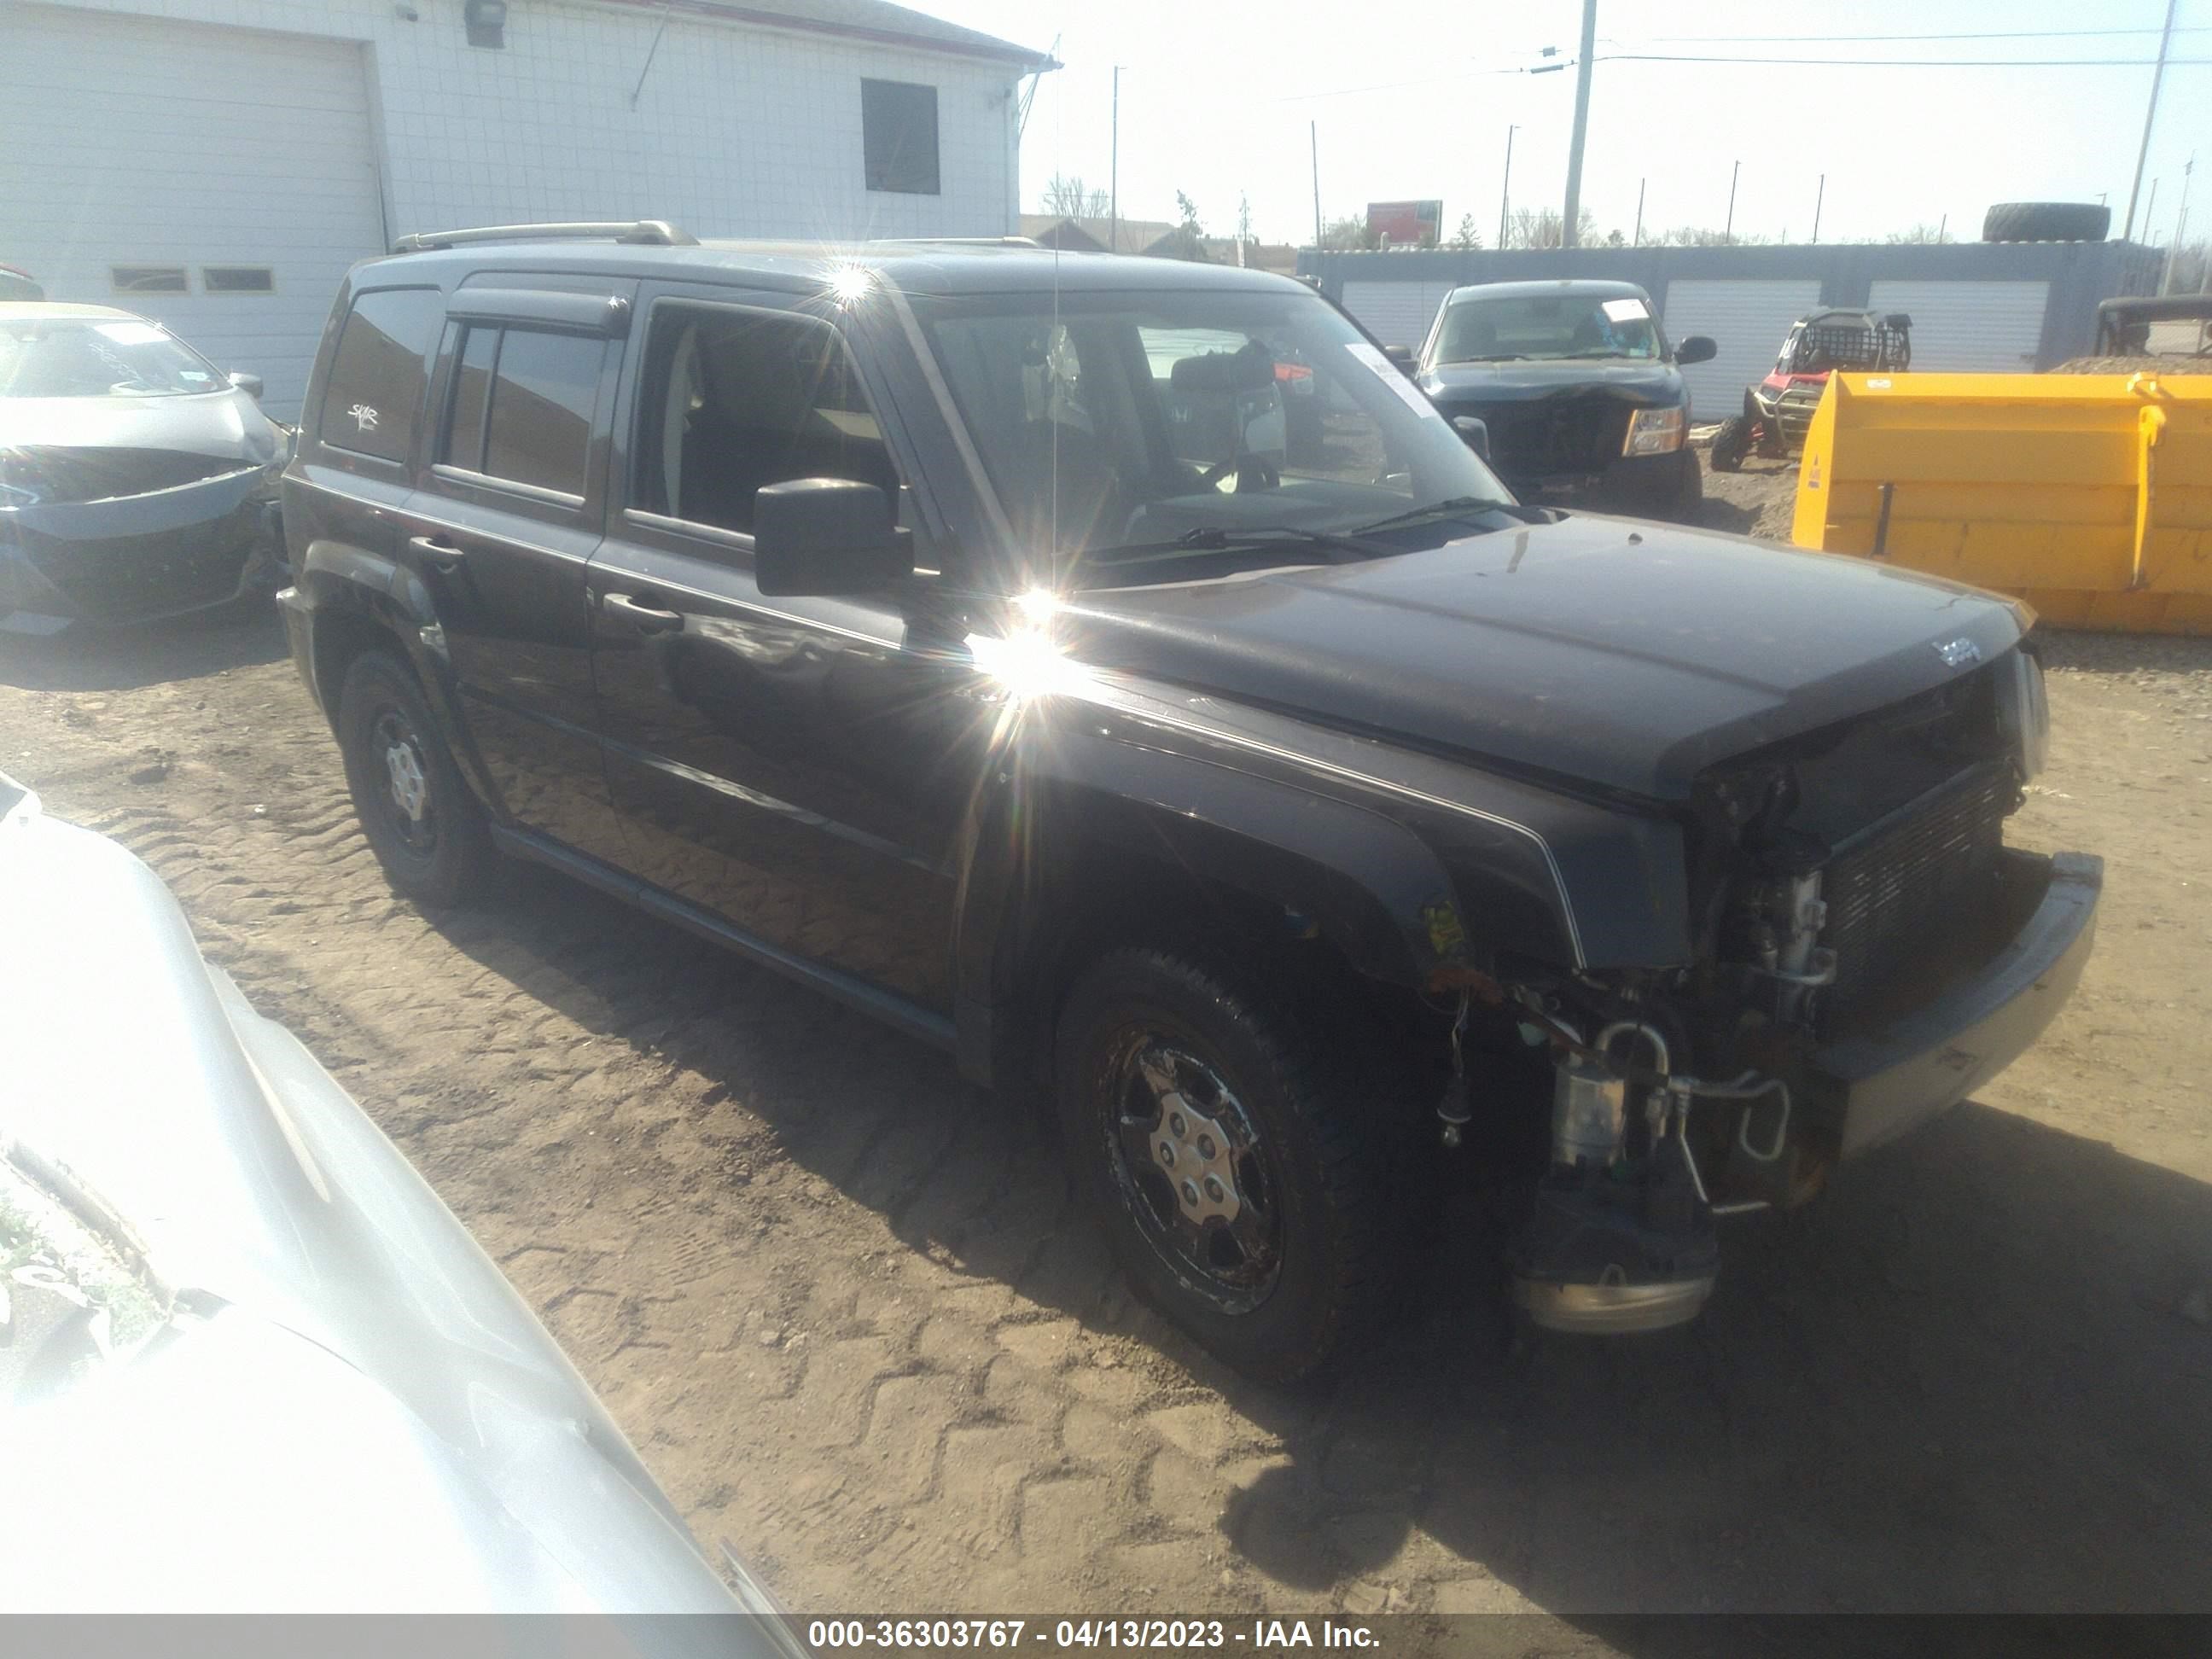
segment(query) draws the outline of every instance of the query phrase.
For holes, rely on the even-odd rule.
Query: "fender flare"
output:
[[[1286,942],[1296,935],[1290,912],[1338,949],[1357,972],[1373,979],[1419,990],[1439,968],[1474,965],[1476,951],[1459,916],[1451,875],[1437,854],[1408,824],[1352,800],[1157,748],[1064,730],[1027,757],[1021,771],[996,771],[968,819],[960,854],[952,957],[958,1055],[963,1073],[983,1083],[1010,1057],[1006,1015],[1016,1007],[1052,945],[1031,923],[1031,905],[1086,855],[1133,856],[1285,910]]]
[[[295,562],[294,582],[308,635],[305,665],[317,696],[335,728],[337,686],[321,684],[315,635],[325,619],[339,617],[364,621],[385,635],[412,666],[443,740],[483,805],[498,819],[505,819],[504,807],[460,714],[457,685],[443,646],[443,633],[431,594],[419,575],[396,559],[331,538],[311,540]]]

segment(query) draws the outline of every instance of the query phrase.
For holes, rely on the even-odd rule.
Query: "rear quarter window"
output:
[[[334,351],[317,429],[323,444],[395,462],[407,461],[425,394],[428,355],[442,324],[444,308],[441,293],[433,287],[366,290],[356,295]]]

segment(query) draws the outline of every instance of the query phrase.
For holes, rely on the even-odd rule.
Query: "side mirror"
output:
[[[1686,366],[1708,362],[1717,357],[1717,343],[1711,337],[1692,335],[1678,343],[1675,356],[1676,364]]]
[[[244,371],[231,371],[227,377],[228,383],[234,389],[243,391],[257,401],[262,399],[264,390],[264,381],[259,375]]]
[[[1411,374],[1415,365],[1415,354],[1411,347],[1401,344],[1385,346],[1382,352],[1386,359],[1405,372]]]
[[[1486,462],[1491,459],[1490,439],[1486,422],[1480,418],[1469,416],[1461,416],[1452,418],[1451,424],[1470,449]]]
[[[755,496],[753,524],[755,580],[762,594],[769,597],[823,597],[880,591],[913,571],[911,540],[896,527],[890,502],[878,486],[849,480],[817,477],[778,483],[760,488]]]

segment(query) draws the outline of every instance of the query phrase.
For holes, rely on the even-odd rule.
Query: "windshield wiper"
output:
[[[1117,565],[1169,559],[1186,553],[1239,552],[1285,545],[1308,547],[1338,556],[1328,562],[1395,555],[1399,550],[1361,541],[1354,535],[1317,532],[1289,526],[1267,525],[1241,527],[1206,526],[1194,528],[1170,540],[1093,550],[1090,557]]]
[[[1503,509],[1510,504],[1498,500],[1457,495],[1358,526],[1351,534],[1362,536],[1382,531],[1417,524],[1437,518],[1462,517],[1476,512]]]
[[[1480,355],[1444,360],[1444,366],[1455,363],[1475,362],[1486,362],[1528,360],[1530,354],[1510,352]]]

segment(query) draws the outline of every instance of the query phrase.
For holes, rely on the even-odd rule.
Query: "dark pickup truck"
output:
[[[497,854],[549,864],[942,1046],[975,1083],[1054,1103],[1073,1170],[1136,1286],[1205,1345],[1255,1374],[1285,1379],[1323,1364],[1386,1309],[1455,1164],[1500,1195],[1515,1301],[1539,1326],[1588,1332],[1651,1328],[1692,1318],[1717,1281],[1717,1216],[1809,1198],[1833,1164],[1964,1097],[2027,1046],[2069,996],[2089,948],[2100,875],[2095,860],[2007,848],[2002,831],[2046,744],[2042,678],[2016,604],[1881,566],[1519,503],[1376,343],[1309,289],[1260,272],[993,246],[706,245],[651,222],[425,235],[354,271],[330,322],[283,490],[295,585],[280,596],[301,672],[332,722],[365,831],[398,890],[430,905],[482,894]]]
[[[1464,286],[1448,294],[1420,349],[1414,372],[1420,386],[1449,419],[1484,422],[1477,444],[1502,479],[1523,499],[1582,503],[1638,516],[1694,522],[1703,499],[1698,457],[1688,443],[1692,401],[1678,367],[1711,360],[1716,343],[1701,335],[1671,343],[1643,289],[1621,281],[1562,279]]]

